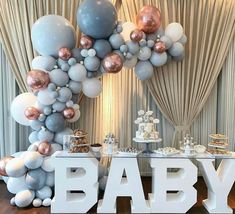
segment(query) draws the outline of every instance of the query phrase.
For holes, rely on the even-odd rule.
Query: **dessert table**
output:
[[[118,154],[108,155],[91,153],[81,154],[69,153],[65,151],[54,153],[52,160],[55,168],[55,195],[52,201],[51,210],[52,213],[87,213],[91,207],[98,202],[97,213],[116,213],[116,198],[128,196],[131,197],[131,213],[185,213],[197,202],[197,194],[196,189],[192,186],[196,183],[198,176],[198,169],[192,161],[197,161],[201,167],[202,171],[202,175],[208,188],[208,196],[202,203],[209,213],[233,213],[233,209],[228,206],[227,201],[228,195],[235,180],[235,153],[233,152],[228,156],[214,156],[207,153],[197,154],[190,156],[180,153],[169,156],[153,153],[148,154],[144,153],[136,154]],[[150,165],[152,169],[152,190],[147,199],[144,196],[138,164],[138,159],[148,159]],[[112,158],[103,199],[98,201],[98,196],[99,185],[98,181],[99,171],[99,163],[98,158]],[[218,159],[222,160],[216,170],[213,162]],[[125,171],[125,176],[122,175]]]

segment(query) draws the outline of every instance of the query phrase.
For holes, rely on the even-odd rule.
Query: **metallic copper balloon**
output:
[[[44,155],[49,155],[51,151],[51,143],[50,145],[47,141],[43,141],[39,144],[38,149],[37,151],[41,154]]]
[[[144,35],[143,31],[139,30],[140,29],[136,29],[132,31],[130,35],[130,39],[135,42],[139,42],[142,38],[143,40]]]
[[[6,169],[6,166],[9,161],[15,157],[7,156],[5,157],[3,157],[0,161],[0,175],[3,176],[8,176],[5,169]]]
[[[88,49],[92,47],[93,43],[92,37],[91,39],[89,36],[83,35],[80,40],[80,44],[81,48]]]
[[[36,90],[40,90],[46,88],[50,81],[49,74],[43,71],[39,70],[32,70],[27,73],[27,80],[26,78],[27,83],[32,89],[38,91]]]
[[[61,58],[63,60],[68,60],[72,55],[72,53],[70,49],[68,48],[60,48],[59,53],[59,58]]]
[[[154,46],[154,51],[158,53],[162,53],[165,52],[166,48],[166,47],[165,43],[161,41],[157,41]]]
[[[72,119],[74,117],[75,113],[75,112],[74,108],[70,107],[69,107],[63,110],[63,116],[67,119]]]
[[[160,12],[156,7],[150,6],[144,6],[139,12],[137,15],[136,19],[137,25],[139,30],[141,30],[146,33],[153,33],[160,27],[161,23],[161,17]]]
[[[24,113],[27,119],[32,120],[37,120],[40,115],[40,112],[37,108],[33,107],[28,107],[26,108]]]
[[[107,55],[103,60],[102,64],[105,71],[109,73],[117,73],[122,69],[123,63],[122,58],[116,53],[111,53]]]

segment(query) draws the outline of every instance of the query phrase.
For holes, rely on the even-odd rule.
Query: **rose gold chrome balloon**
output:
[[[67,119],[72,119],[73,118],[75,114],[75,110],[71,107],[69,107],[63,110],[63,116]]]
[[[3,157],[0,161],[0,175],[3,176],[8,176],[5,169],[6,169],[6,166],[9,161],[15,157],[7,156],[5,157]]]
[[[144,34],[143,31],[139,30],[140,29],[136,29],[132,31],[130,35],[130,39],[135,42],[139,42],[142,38],[143,39]]]
[[[161,23],[161,17],[160,12],[156,7],[150,6],[144,6],[139,12],[137,15],[136,19],[137,25],[139,30],[141,30],[146,33],[153,33],[160,27]]]
[[[35,120],[38,119],[38,118],[40,114],[40,112],[37,108],[33,107],[30,107],[26,108],[24,113],[27,119],[31,120]]]
[[[123,63],[122,58],[116,53],[111,53],[107,55],[104,59],[102,63],[104,70],[109,73],[117,73],[122,69]]]
[[[72,55],[72,53],[70,49],[68,48],[61,48],[59,51],[59,58],[61,58],[63,60],[68,60]]]
[[[38,91],[36,90],[40,90],[46,88],[50,81],[50,79],[48,73],[45,72],[40,70],[32,70],[27,73],[27,80],[26,78],[27,83],[32,89]]]
[[[164,42],[160,41],[159,41],[155,43],[154,47],[154,51],[158,53],[162,53],[165,52],[166,48],[166,46]]]
[[[89,36],[83,35],[80,40],[80,46],[85,49],[88,49],[92,47],[93,43],[92,37],[91,39]]]
[[[39,144],[38,149],[37,151],[41,154],[44,155],[49,155],[51,150],[51,143],[50,145],[47,141],[43,141]]]

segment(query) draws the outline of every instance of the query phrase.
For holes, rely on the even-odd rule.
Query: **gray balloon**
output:
[[[66,104],[63,102],[56,101],[52,106],[52,108],[58,112],[59,112],[63,111],[66,107]]]
[[[138,78],[139,79],[143,81],[149,79],[153,74],[153,65],[148,61],[140,61],[136,64],[135,71],[135,72]]]
[[[187,36],[185,34],[177,41],[184,45],[187,43]]]
[[[59,58],[57,62],[60,67],[65,64],[69,65],[68,64],[68,62]]]
[[[125,61],[125,57],[124,56],[121,52],[122,51],[116,50],[112,52],[116,53],[121,57],[122,61]]]
[[[182,55],[184,51],[184,46],[179,42],[175,42],[172,46],[168,51],[169,52],[171,56],[176,57]]]
[[[141,47],[139,52],[138,57],[139,60],[144,61],[148,60],[151,56],[151,49],[147,47]]]
[[[155,33],[157,36],[162,36],[166,33],[165,32],[162,26],[161,25]]]
[[[39,168],[37,169],[36,169],[28,171],[28,172],[25,178],[25,182],[28,187],[33,190],[38,190],[42,188],[45,184],[46,180],[46,172],[44,171],[40,168]]]
[[[183,60],[185,56],[185,52],[184,51],[181,55],[173,57],[173,60],[178,61],[182,61]]]
[[[44,127],[44,123],[38,120],[32,120],[31,122],[30,120],[30,125],[33,130],[38,131],[40,130],[43,125]]]
[[[72,49],[72,55],[75,59],[76,57],[77,62],[83,61],[84,59],[84,57],[82,57],[81,52],[82,48],[76,48]]]
[[[110,36],[109,41],[113,49],[118,49],[125,43],[124,39],[121,34],[114,34]]]
[[[61,48],[66,47],[70,49],[74,48],[76,44],[76,35],[75,31],[73,27],[68,20],[61,16],[55,15],[47,15],[40,18],[33,24],[31,34],[32,41],[34,49],[41,55],[58,57],[58,53],[60,49]]]
[[[147,40],[151,40],[156,41],[157,39],[157,35],[154,33],[150,34],[147,34]]]
[[[111,53],[112,49],[111,45],[110,44],[107,40],[101,39],[100,40],[96,40],[93,47],[95,49],[96,53],[97,56],[102,59],[108,54]]]
[[[139,44],[135,42],[129,41],[126,42],[126,43],[128,47],[128,52],[132,53],[134,55],[138,54],[140,49]]]
[[[55,142],[60,144],[63,145],[63,136],[66,135],[73,135],[73,130],[67,127],[66,129],[65,127],[65,129],[61,131],[56,133],[55,136],[54,140]]]
[[[60,69],[56,69],[52,70],[49,74],[51,82],[56,84],[58,86],[64,86],[68,83],[69,79],[68,74],[63,71]]]
[[[69,84],[69,88],[70,88],[73,94],[77,94],[81,92],[82,88],[82,84],[79,82],[75,82],[77,81],[70,80]]]
[[[63,116],[61,115],[63,114],[58,113],[54,113],[50,115],[49,115],[46,120],[45,122],[46,126],[50,131],[55,132],[59,132],[63,130],[65,126],[65,120]]]
[[[95,56],[93,57],[91,57],[89,56],[85,58],[84,62],[84,66],[85,66],[87,70],[92,71],[97,71],[99,68],[100,64],[100,60],[99,58]]]
[[[68,74],[70,78],[71,79],[75,81],[77,81],[82,82],[86,77],[87,71],[84,65],[78,63],[70,67],[69,72],[68,70]]]
[[[29,138],[30,143],[33,143],[39,140],[38,137],[38,131],[34,131],[30,133]]]
[[[66,87],[63,87],[58,91],[59,95],[57,99],[57,100],[61,102],[65,102],[69,101],[72,97],[72,93],[70,89]]]
[[[116,25],[117,17],[117,13],[112,3],[108,0],[85,0],[79,7],[77,13],[77,22],[80,29],[83,33],[97,39],[106,38],[111,35]]]
[[[43,109],[43,113],[46,115],[47,115],[51,114],[52,110],[51,107],[46,107]]]
[[[38,134],[38,137],[40,141],[44,141],[51,142],[52,141],[54,137],[54,133],[50,132],[49,130],[45,130],[41,129]]]
[[[56,64],[56,59],[52,58],[54,57],[48,56],[39,56],[35,57],[32,61],[32,69],[36,69],[43,70],[51,71],[54,67]]]
[[[73,94],[71,101],[72,99],[73,103],[77,103],[78,101],[79,96],[75,94]]]
[[[151,56],[150,61],[154,66],[159,67],[165,64],[166,64],[167,60],[167,56],[166,52],[160,53],[153,52]]]
[[[172,46],[173,42],[170,37],[166,36],[162,36],[160,39],[160,41],[164,42],[166,47],[166,49],[168,49]]]

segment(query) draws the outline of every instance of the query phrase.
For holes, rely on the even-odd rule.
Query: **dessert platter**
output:
[[[142,151],[135,148],[129,147],[125,148],[122,148],[118,149],[118,153],[117,154],[121,156],[131,156],[135,157],[141,153]]]
[[[177,148],[171,147],[165,147],[163,148],[159,148],[156,150],[153,151],[157,154],[159,154],[165,156],[171,156],[177,154],[181,153],[180,152],[180,150],[175,149]]]

